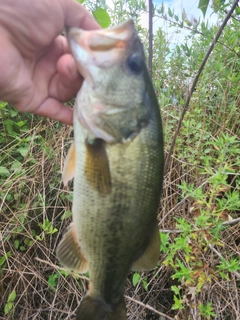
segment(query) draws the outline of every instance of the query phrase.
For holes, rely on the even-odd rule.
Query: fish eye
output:
[[[142,59],[138,56],[140,55],[134,54],[130,56],[129,56],[127,60],[127,65],[130,70],[135,74],[137,75],[141,73],[143,69],[142,66]]]

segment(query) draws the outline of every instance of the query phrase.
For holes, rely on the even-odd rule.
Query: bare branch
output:
[[[174,320],[174,318],[168,316],[163,313],[160,312],[155,309],[149,305],[147,304],[142,303],[142,302],[137,300],[125,295],[125,297],[126,299],[136,303],[145,308],[152,311],[153,312],[165,318],[170,320]]]
[[[152,49],[153,51],[153,32],[152,27],[153,29],[152,14],[153,14],[152,9],[152,0],[148,0],[149,6],[149,43],[148,60],[148,66],[150,78],[152,78],[152,58],[153,54]]]

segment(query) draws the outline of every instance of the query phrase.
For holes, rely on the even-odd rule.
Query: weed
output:
[[[14,317],[14,302],[16,298],[16,292],[14,289],[8,296],[7,302],[4,307],[4,314],[7,315],[11,312]]]

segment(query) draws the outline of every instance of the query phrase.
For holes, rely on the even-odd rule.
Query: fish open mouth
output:
[[[128,21],[118,26],[116,26],[110,29],[104,29],[87,31],[82,29],[74,28],[69,28],[67,31],[67,36],[70,42],[74,41],[79,44],[83,48],[88,48],[94,51],[106,51],[116,47],[120,47],[130,39],[135,31],[133,20],[128,20]]]
[[[82,75],[84,76],[84,68],[86,64],[91,65],[102,67],[108,67],[114,64],[122,58],[126,51],[126,47],[131,40],[135,34],[134,22],[130,20],[118,26],[114,27],[110,29],[104,29],[87,31],[82,29],[75,28],[71,28],[67,30],[68,41],[75,59],[79,63],[78,68]]]

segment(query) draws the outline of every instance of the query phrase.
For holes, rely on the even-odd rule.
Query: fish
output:
[[[84,81],[76,97],[74,108],[74,140],[65,160],[63,172],[63,181],[65,185],[74,178],[73,190],[72,223],[57,247],[57,257],[64,266],[79,273],[89,272],[89,288],[76,313],[76,320],[126,320],[127,313],[124,297],[124,286],[130,270],[144,271],[154,269],[159,259],[160,239],[157,219],[163,180],[164,157],[162,124],[159,106],[145,62],[144,48],[138,36],[133,20],[129,20],[123,24],[107,29],[88,31],[77,28],[67,29],[68,42],[79,72],[83,77]]]

